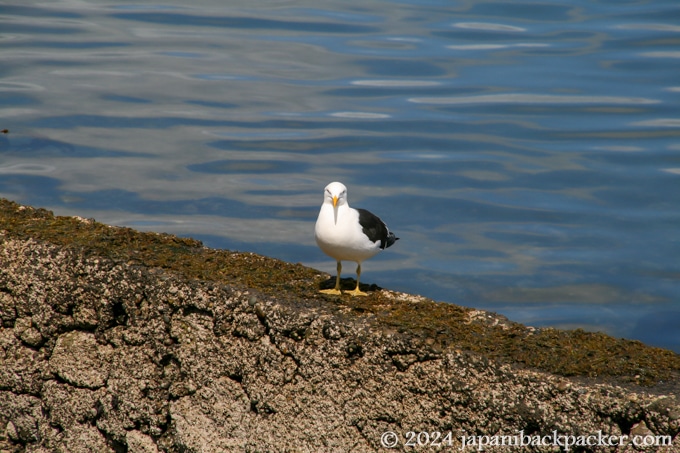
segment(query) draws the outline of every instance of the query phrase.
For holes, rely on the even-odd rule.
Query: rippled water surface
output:
[[[0,5],[0,128],[11,132],[0,135],[0,197],[109,223],[196,237],[210,246],[259,252],[334,273],[335,263],[316,248],[312,231],[325,184],[336,179],[348,184],[350,204],[377,212],[402,239],[392,248],[364,264],[363,280],[385,287],[494,311],[535,326],[580,327],[638,339],[680,351],[680,4],[676,1],[352,1],[311,2],[295,1],[224,2],[213,0],[147,2],[68,0],[45,2],[8,1]]]

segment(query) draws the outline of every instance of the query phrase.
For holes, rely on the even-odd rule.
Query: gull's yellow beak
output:
[[[337,206],[338,198],[337,196],[333,196],[333,206],[335,207]]]

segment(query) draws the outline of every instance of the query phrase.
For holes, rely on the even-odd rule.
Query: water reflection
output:
[[[535,94],[513,93],[506,93],[502,94],[452,97],[418,98],[410,98],[409,102],[432,104],[515,104],[576,104],[580,105],[595,104],[655,104],[660,102],[659,100],[642,98],[619,97],[605,96],[570,96]]]

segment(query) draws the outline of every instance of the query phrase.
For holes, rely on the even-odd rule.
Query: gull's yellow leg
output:
[[[364,292],[361,291],[359,287],[360,276],[361,272],[361,264],[358,264],[357,271],[356,269],[357,279],[356,287],[353,291],[348,291],[348,294],[355,296],[368,296],[368,293]]]
[[[320,290],[320,294],[321,293],[332,295],[341,295],[342,293],[340,287],[340,278],[342,267],[341,261],[337,261],[337,272],[335,288],[331,289]]]

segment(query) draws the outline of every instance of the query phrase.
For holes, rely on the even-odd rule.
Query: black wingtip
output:
[[[394,244],[399,238],[394,235],[394,233],[390,232],[389,232],[385,242],[385,247],[383,248],[387,248]]]

